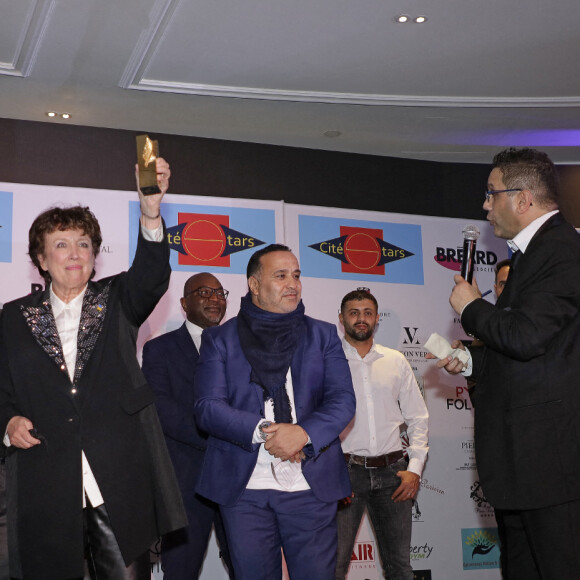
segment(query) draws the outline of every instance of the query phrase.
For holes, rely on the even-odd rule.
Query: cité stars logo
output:
[[[186,213],[179,212],[178,217],[179,225],[166,229],[170,248],[179,252],[178,263],[182,265],[196,265],[226,267],[230,267],[230,254],[256,248],[265,242],[247,234],[240,232],[229,227],[229,215]]]
[[[309,247],[329,256],[338,259],[342,262],[341,267],[342,272],[360,273],[384,275],[385,271],[385,264],[412,256],[414,253],[389,243],[382,239],[383,233],[380,229],[361,228],[340,226],[341,237],[310,245]]]
[[[161,212],[166,228],[166,238],[171,249],[170,264],[173,271],[191,272],[204,271],[215,273],[245,274],[249,257],[260,247],[276,241],[277,210],[258,207],[243,207],[232,205],[209,205],[163,202]],[[138,234],[140,211],[139,202],[129,201],[129,261],[134,258]],[[171,202],[180,196],[172,196]]]
[[[303,275],[310,276],[365,281],[381,281],[397,283],[423,284],[423,267],[421,226],[414,224],[376,222],[316,216],[299,215],[299,227],[301,251],[300,256]]]

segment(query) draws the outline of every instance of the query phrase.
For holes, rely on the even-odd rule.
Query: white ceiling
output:
[[[50,122],[45,111],[70,112],[74,124],[431,160],[488,163],[496,150],[511,145],[529,145],[544,149],[559,163],[580,163],[580,5],[577,0],[355,0],[0,0],[0,117]],[[428,17],[426,24],[398,24],[393,19],[400,14]],[[325,131],[341,131],[339,137],[324,137]]]

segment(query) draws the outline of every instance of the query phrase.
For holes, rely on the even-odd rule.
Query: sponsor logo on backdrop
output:
[[[500,549],[499,548],[499,537],[497,532],[497,528],[465,528],[461,530],[463,563],[463,570],[469,570],[488,569],[499,568]]]
[[[466,439],[464,440],[459,440],[458,442],[460,446],[461,458],[462,464],[458,467],[456,467],[456,470],[463,471],[471,471],[476,470],[475,454],[474,439]]]
[[[417,500],[413,500],[412,505],[412,521],[413,523],[418,522],[424,522],[424,519],[423,514],[419,506],[419,504]]]
[[[432,483],[426,479],[420,479],[420,493],[417,497],[421,498],[427,493],[435,493],[439,495],[445,495],[445,491]],[[413,523],[425,522],[425,516],[421,508],[418,500],[414,500],[412,506],[412,519]],[[426,505],[432,505],[432,502],[430,502]],[[421,504],[424,506],[426,504]]]
[[[458,246],[457,248],[452,248],[436,247],[434,259],[437,263],[445,268],[458,272],[460,272],[463,258],[463,247]],[[498,260],[497,256],[494,252],[487,250],[476,250],[474,261],[474,272],[490,272],[494,271],[494,267]]]
[[[432,554],[434,548],[427,543],[420,545],[410,545],[410,558],[411,562],[415,562],[421,560],[425,560],[429,558]]]
[[[425,358],[428,351],[423,347],[421,332],[416,325],[402,326],[402,337],[401,348],[399,349],[411,365],[417,377],[418,366],[419,364],[423,365],[429,362]],[[417,382],[422,383],[422,380]],[[418,379],[421,378],[419,374]]]
[[[383,234],[382,230],[357,227],[340,226],[341,237],[309,245],[309,247],[342,262],[341,266],[342,272],[363,273],[381,275],[385,275],[385,264],[411,257],[414,253],[389,243],[382,239]]]
[[[12,231],[13,209],[13,203],[12,192],[0,191],[0,262],[12,262]]]
[[[475,481],[470,488],[470,497],[475,504],[475,512],[482,518],[493,518],[495,517],[493,508],[488,502],[484,494],[479,481]]]
[[[421,368],[429,362],[424,358],[427,353],[422,344],[419,327],[413,326],[402,326],[402,341],[399,349],[406,358],[412,368],[420,390],[423,397],[425,397],[424,378],[421,373]]]
[[[256,248],[266,243],[250,235],[235,230],[229,227],[229,215],[220,215],[185,213],[178,213],[179,225],[166,229],[170,248],[179,252],[178,263],[182,265],[230,267],[230,255],[237,252]]]
[[[430,492],[433,492],[440,495],[445,495],[445,491],[429,481],[424,478],[420,480],[420,489],[422,490],[426,490]]]
[[[223,272],[245,274],[246,268],[250,255],[261,246],[275,242],[275,212],[271,210],[216,206],[200,206],[188,204],[167,204],[162,205],[162,213],[167,229],[167,237],[171,251],[171,268],[178,271],[198,271]],[[138,223],[133,214],[138,215],[139,209],[139,202],[130,202],[130,228],[136,229]],[[130,256],[134,256],[136,231],[130,231]]]
[[[301,215],[299,221],[301,269],[304,275],[308,276],[365,281],[370,282],[375,281],[414,284],[423,284],[422,243],[421,226],[414,224],[385,223]]]
[[[472,412],[472,407],[468,392],[467,386],[454,386],[455,393],[455,397],[447,398],[446,401],[446,409],[450,411]]]
[[[414,574],[413,579],[416,580],[432,580],[432,577],[431,570],[414,570],[413,573]]]
[[[374,541],[368,541],[364,542],[358,542],[354,545],[351,557],[350,569],[362,570],[365,569],[371,570],[372,569],[376,569],[376,545]]]

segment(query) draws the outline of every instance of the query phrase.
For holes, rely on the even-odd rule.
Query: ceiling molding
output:
[[[542,107],[580,107],[580,96],[568,97],[476,97],[392,95],[280,90],[244,87],[239,87],[158,81],[133,75],[132,82],[122,86],[126,88],[149,91],[167,92],[200,96],[242,98],[264,100],[353,105],[439,107],[481,107],[485,108],[496,107],[508,108],[517,107],[531,108]],[[147,69],[147,63],[142,58],[139,69],[143,70]]]
[[[498,148],[510,145],[546,148],[555,162],[580,162],[580,87],[573,74],[580,52],[576,22],[568,15],[576,13],[578,0],[553,0],[550,18],[522,18],[520,4],[503,2],[501,19],[479,2],[470,10],[457,10],[454,3],[442,2],[431,5],[427,26],[402,26],[392,21],[392,3],[374,0],[361,4],[346,1],[339,11],[334,0],[288,2],[221,0],[0,0],[0,118],[47,121],[46,111],[67,111],[73,115],[68,124],[149,132],[396,157],[486,163]],[[545,0],[529,0],[528,14],[545,12]],[[66,122],[57,116],[50,123]],[[330,140],[333,131],[342,134]]]
[[[395,95],[289,90],[194,83],[157,80],[146,76],[148,70],[159,49],[182,0],[156,0],[150,14],[150,26],[142,32],[119,82],[120,88],[198,96],[239,98],[272,101],[279,101],[349,105],[420,107],[438,107],[529,108],[576,107],[580,106],[580,96],[556,97],[487,97]]]
[[[120,80],[118,85],[122,88],[139,88],[139,85],[151,60],[155,54],[159,45],[162,40],[167,29],[181,0],[156,0],[150,15],[151,26],[144,30],[141,34]]]
[[[56,0],[35,0],[30,3],[23,26],[13,53],[14,57],[11,62],[0,62],[0,74],[11,76],[25,77],[29,76],[36,60],[40,46],[48,28],[51,16],[54,10]]]

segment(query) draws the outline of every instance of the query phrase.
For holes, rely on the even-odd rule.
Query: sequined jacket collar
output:
[[[90,357],[102,329],[106,313],[111,284],[110,280],[106,285],[102,286],[89,282],[83,301],[77,341],[77,355],[73,383],[77,383]],[[58,333],[50,300],[50,292],[47,288],[42,295],[40,303],[36,305],[21,305],[21,311],[32,334],[39,345],[50,357],[59,368],[68,375],[61,342]]]

